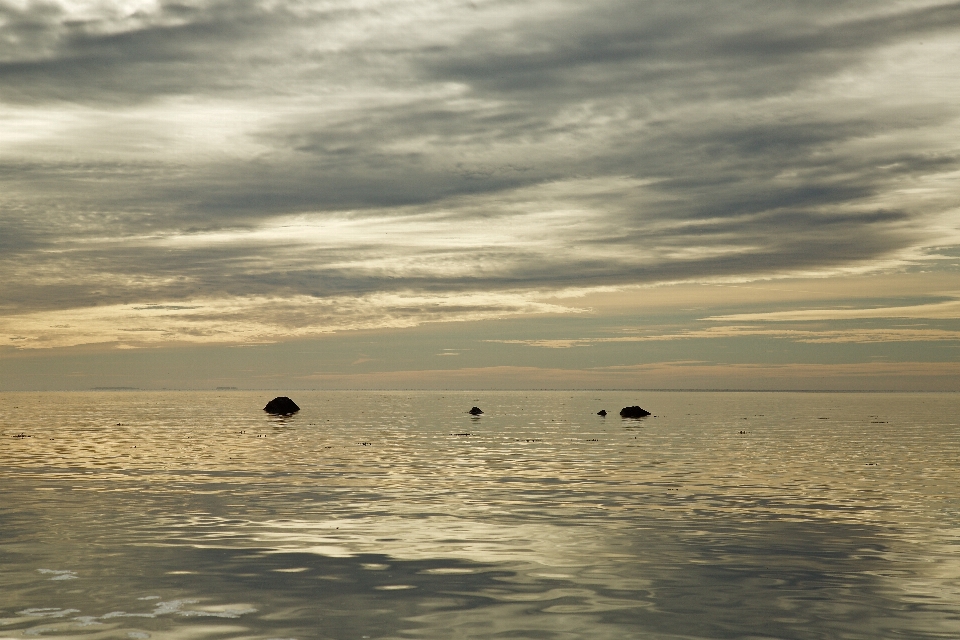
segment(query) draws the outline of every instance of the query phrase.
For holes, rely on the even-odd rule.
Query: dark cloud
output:
[[[51,4],[32,4],[23,10],[0,4],[0,13],[8,36],[0,64],[0,82],[4,87],[4,100],[29,103],[55,101],[123,104],[168,94],[185,94],[256,90],[250,82],[256,56],[255,46],[284,25],[295,19],[281,10],[265,11],[249,0],[201,3],[192,5],[176,2],[161,3],[156,12],[138,12],[128,16],[111,14],[77,19]]]
[[[403,4],[319,7],[306,2],[271,5],[243,2],[164,3],[129,14],[104,9],[81,17],[55,4],[0,5],[0,108],[31,133],[0,154],[0,264],[11,276],[0,287],[7,311],[254,295],[362,295],[383,291],[494,291],[766,275],[868,265],[921,246],[930,233],[928,219],[952,207],[947,191],[921,202],[902,195],[911,187],[958,169],[957,144],[942,135],[960,115],[953,99],[958,79],[940,67],[936,45],[926,61],[918,41],[953,36],[960,27],[960,3],[891,5],[883,2],[624,2],[531,4],[428,5],[427,15]],[[300,238],[276,230],[283,221],[300,214],[313,231]],[[911,62],[891,81],[894,47],[911,47]],[[340,220],[355,226],[326,233],[324,224]],[[917,68],[939,74],[933,84]]]
[[[428,52],[423,64],[437,76],[465,81],[483,90],[539,94],[545,91],[582,100],[586,91],[599,91],[601,95],[622,94],[626,85],[650,95],[672,99],[679,90],[685,98],[715,99],[719,96],[766,95],[789,91],[810,80],[862,61],[864,55],[882,46],[921,36],[951,31],[960,26],[960,4],[952,3],[891,12],[887,2],[805,3],[703,2],[680,4],[668,2],[611,2],[548,20],[533,20],[504,35],[483,30],[455,47]]]

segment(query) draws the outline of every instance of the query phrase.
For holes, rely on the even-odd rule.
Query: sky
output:
[[[582,388],[960,390],[960,2],[897,0],[712,1],[182,0],[0,0],[0,390],[146,388]]]

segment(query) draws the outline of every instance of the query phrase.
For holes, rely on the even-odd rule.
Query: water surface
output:
[[[0,639],[42,636],[89,638],[797,638],[960,638],[960,432],[957,394],[644,393],[585,392],[291,392],[303,411],[282,419],[260,411],[273,394],[265,392],[0,393]],[[638,403],[655,414],[640,420],[621,420],[618,410]],[[475,419],[465,412],[476,404],[486,412]]]

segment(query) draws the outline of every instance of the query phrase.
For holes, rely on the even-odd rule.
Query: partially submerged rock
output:
[[[474,415],[479,415],[484,413],[479,407],[473,406],[468,412],[469,414]]]
[[[607,413],[605,410],[600,410],[602,411],[597,412],[597,415],[604,417],[608,414]]]
[[[624,407],[620,412],[620,416],[626,418],[638,418],[648,416],[652,414],[638,406],[631,406],[629,407]]]
[[[292,400],[288,397],[277,397],[267,403],[263,410],[266,412],[277,415],[288,415],[299,411],[300,407]]]

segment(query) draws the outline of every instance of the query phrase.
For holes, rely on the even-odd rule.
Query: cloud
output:
[[[104,319],[145,304],[203,304],[217,322],[167,317],[166,335],[186,340],[291,336],[349,324],[310,318],[315,306],[392,296],[471,300],[467,307],[499,309],[498,296],[520,296],[507,307],[541,314],[538,297],[558,291],[672,282],[707,282],[885,270],[930,262],[935,248],[960,245],[957,209],[960,140],[956,51],[960,4],[952,2],[814,2],[761,7],[751,2],[486,2],[357,0],[353,2],[161,1],[0,3],[0,270],[0,313],[8,327],[49,312],[85,326],[94,340],[113,340]],[[355,327],[395,326],[393,311],[362,311]],[[443,305],[428,321],[465,317],[457,305]]]
[[[652,342],[698,339],[712,339],[742,337],[768,337],[785,339],[801,343],[816,344],[914,342],[945,341],[960,341],[960,331],[928,328],[913,329],[893,328],[883,329],[865,328],[808,330],[788,329],[769,329],[752,326],[724,326],[698,330],[688,330],[676,333],[600,338],[483,340],[487,342],[557,349],[563,349],[613,343]]]
[[[29,103],[56,101],[116,104],[144,101],[156,96],[247,91],[255,88],[256,66],[251,64],[280,30],[293,28],[298,20],[310,23],[322,20],[323,11],[312,11],[296,16],[297,2],[268,8],[263,4],[247,0],[227,2],[132,2],[74,3],[54,2],[3,3],[0,8],[7,37],[0,61],[0,80],[5,84],[5,101]]]
[[[522,315],[558,313],[569,314],[580,310],[530,300],[522,293],[431,295],[404,293],[380,293],[361,296],[307,297],[235,297],[215,299],[195,299],[181,305],[158,304],[142,305],[117,304],[109,306],[28,313],[0,317],[0,347],[11,347],[19,350],[53,348],[106,343],[128,348],[160,346],[176,343],[261,343],[293,338],[314,337],[339,331],[379,328],[405,328],[436,321],[469,321]]]
[[[616,343],[634,343],[757,337],[782,339],[804,344],[875,344],[905,342],[931,342],[960,341],[960,330],[950,327],[960,320],[960,300],[953,300],[901,306],[882,306],[863,308],[805,309],[710,316],[686,325],[709,323],[740,323],[666,330],[640,327],[623,327],[619,329],[632,335],[602,336],[568,338],[489,339],[485,342],[554,349],[566,349]],[[903,319],[923,320],[945,326],[928,326],[925,322],[914,326],[893,325],[892,321]],[[766,323],[793,324],[787,327],[780,326],[772,327]],[[851,322],[860,320],[871,321],[869,325],[862,322]],[[876,326],[877,322],[887,326]]]
[[[760,9],[752,2],[706,1],[683,5],[664,1],[638,2],[603,2],[586,11],[568,3],[564,10],[527,17],[505,33],[481,28],[473,37],[434,53],[431,67],[439,75],[477,83],[490,90],[537,93],[550,86],[559,95],[575,92],[573,79],[605,93],[618,88],[610,79],[642,86],[652,93],[691,89],[703,97],[715,98],[711,91],[726,95],[781,93],[860,61],[865,53],[909,39],[948,32],[960,25],[960,7],[955,3],[909,3],[894,7],[880,2],[786,3]]]
[[[907,306],[863,308],[817,309],[806,309],[761,313],[735,314],[710,317],[706,320],[725,322],[748,322],[763,321],[768,322],[837,320],[891,318],[937,319],[960,320],[960,298],[941,302]]]

